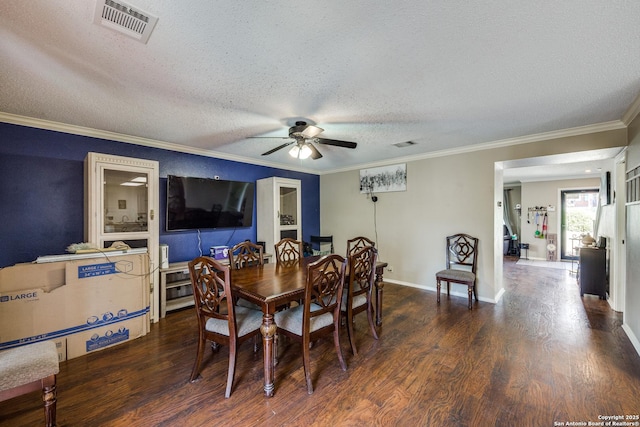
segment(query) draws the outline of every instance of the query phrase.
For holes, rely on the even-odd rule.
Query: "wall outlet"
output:
[[[393,272],[393,268],[394,270],[393,266],[390,266],[390,265],[386,267],[386,270],[389,272]]]

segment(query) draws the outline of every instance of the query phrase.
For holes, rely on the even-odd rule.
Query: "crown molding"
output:
[[[288,167],[284,168],[283,165],[271,162],[258,160],[241,156],[227,154],[205,149],[191,147],[184,145],[118,133],[46,120],[17,115],[9,113],[0,112],[0,122],[54,131],[71,134],[138,145],[184,153],[198,155],[220,159],[299,172],[313,174],[317,174],[319,172],[304,168]]]
[[[622,121],[626,126],[629,126],[633,120],[637,117],[640,112],[640,93],[634,101],[627,110],[623,116]]]
[[[328,171],[321,174],[328,174],[375,167],[398,163],[463,154],[530,143],[583,135],[614,130],[625,129],[627,126],[620,120],[616,120],[607,122],[553,131],[500,140],[484,143],[470,145],[410,156],[400,157],[372,163],[336,170]]]

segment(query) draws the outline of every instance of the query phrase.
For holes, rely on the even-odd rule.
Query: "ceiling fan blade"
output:
[[[320,144],[323,144],[336,146],[346,148],[354,149],[357,147],[357,143],[353,142],[337,140],[321,138],[316,138],[314,141]]]
[[[295,143],[295,141],[291,141],[281,145],[262,154],[264,156],[271,154],[281,149],[294,143]]]
[[[309,142],[305,143],[309,146],[312,152],[313,153],[309,156],[314,160],[324,157],[322,155],[317,149],[314,145]]]
[[[301,133],[302,136],[307,139],[312,138],[318,135],[325,130],[323,129],[313,125],[308,125]]]

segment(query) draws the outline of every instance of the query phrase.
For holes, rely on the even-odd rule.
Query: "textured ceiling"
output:
[[[418,0],[387,2],[329,0],[322,2],[132,0],[127,4],[160,17],[147,45],[93,23],[95,1],[3,0],[0,4],[0,112],[52,121],[210,151],[230,158],[319,173],[485,143],[621,120],[640,92],[640,1],[565,0],[561,2],[496,0],[469,2],[465,0],[429,2]],[[287,141],[252,136],[287,136],[287,129],[300,117],[325,129],[321,137],[358,142],[357,150],[321,145],[322,159],[299,161],[281,150],[267,157],[260,154]],[[393,144],[411,140],[418,144],[398,149]]]

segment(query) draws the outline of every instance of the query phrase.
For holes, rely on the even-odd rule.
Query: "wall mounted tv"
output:
[[[185,177],[170,175],[167,178],[167,204],[166,227],[167,231],[173,231],[195,229],[233,228],[252,227],[255,183],[251,182],[231,181],[205,178]]]

